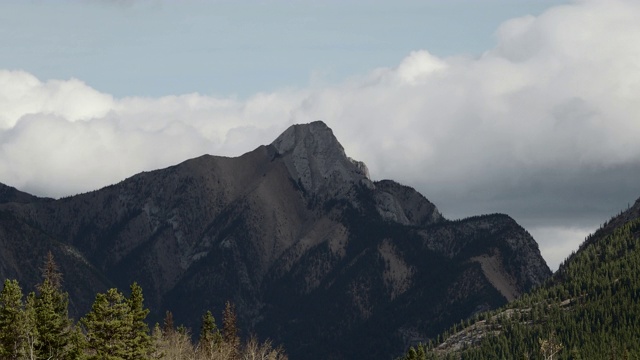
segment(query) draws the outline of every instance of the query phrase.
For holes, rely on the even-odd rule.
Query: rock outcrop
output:
[[[507,215],[491,215],[448,222],[433,204],[415,190],[389,180],[373,182],[364,164],[348,158],[330,129],[322,122],[291,126],[272,143],[233,159],[206,155],[166,169],[138,174],[120,183],[96,191],[59,200],[44,200],[0,186],[0,240],[2,244],[0,276],[18,278],[27,288],[38,281],[37,271],[24,271],[25,265],[36,269],[49,249],[59,259],[76,313],[87,311],[95,293],[115,285],[125,290],[133,280],[141,284],[154,322],[168,309],[174,312],[175,320],[197,329],[201,314],[208,309],[219,313],[228,299],[236,304],[242,329],[283,344],[293,359],[389,358],[402,352],[409,343],[426,340],[446,327],[481,310],[495,308],[545,280],[550,274],[533,238]]]
[[[290,176],[296,183],[307,199],[312,199],[316,202],[323,202],[330,199],[348,199],[354,185],[362,184],[368,187],[373,187],[366,165],[362,162],[356,161],[346,156],[344,149],[334,136],[332,130],[319,120],[313,123],[302,125],[293,125],[277,138],[271,145],[276,151],[276,156],[281,157],[288,170]]]

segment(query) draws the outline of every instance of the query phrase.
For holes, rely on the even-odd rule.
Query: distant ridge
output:
[[[18,203],[24,203],[35,202],[41,199],[40,198],[18,190],[13,187],[8,186],[0,183],[0,204],[5,203],[9,203],[13,202]]]
[[[640,357],[640,299],[638,291],[640,287],[640,246],[640,198],[633,206],[615,216],[585,240],[578,250],[563,263],[555,274],[542,285],[497,311],[479,314],[479,317],[464,326],[450,329],[440,336],[441,342],[409,351],[404,358],[415,360],[451,357],[468,359],[517,358],[542,359],[546,358],[569,359],[631,359]]]

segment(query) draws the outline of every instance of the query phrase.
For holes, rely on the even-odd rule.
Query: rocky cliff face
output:
[[[274,141],[271,145],[282,158],[291,178],[296,180],[303,192],[329,199],[334,198],[341,198],[347,195],[352,186],[360,183],[372,186],[365,164],[347,157],[342,146],[333,135],[332,131],[322,122],[318,121],[305,125],[294,125],[288,129]]]
[[[236,303],[242,328],[285,345],[292,358],[388,358],[401,352],[408,343],[434,336],[442,329],[481,310],[495,308],[541,282],[551,274],[539,253],[536,242],[514,221],[505,215],[489,215],[457,221],[445,220],[433,204],[415,190],[389,180],[371,182],[365,164],[349,159],[329,128],[322,121],[290,127],[272,143],[237,158],[203,156],[166,169],[138,174],[116,185],[92,192],[59,200],[43,200],[0,188],[0,210],[1,274],[5,277],[17,277],[24,285],[37,282],[37,272],[22,272],[27,258],[39,262],[50,249],[60,261],[73,302],[80,313],[87,310],[95,292],[115,285],[125,290],[133,280],[141,283],[149,306],[156,316],[172,309],[177,320],[197,329],[200,316],[207,309],[220,312],[226,299]]]

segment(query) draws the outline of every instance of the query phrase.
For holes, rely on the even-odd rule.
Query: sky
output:
[[[21,1],[0,1],[0,182],[37,195],[57,198],[92,190],[118,182],[139,172],[167,167],[203,154],[236,156],[272,141],[291,124],[322,120],[330,126],[350,157],[367,163],[373,180],[392,179],[417,189],[449,219],[491,213],[507,213],[532,234],[552,270],[605,221],[634,203],[640,195],[640,41],[640,3],[634,0],[467,0],[323,1],[299,0],[245,1],[149,0]]]

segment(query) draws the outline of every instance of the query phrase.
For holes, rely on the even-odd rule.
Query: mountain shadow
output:
[[[640,357],[640,248],[640,198],[633,206],[614,217],[586,240],[560,267],[558,271],[541,286],[499,310],[483,314],[463,328],[451,329],[441,335],[442,342],[413,349],[406,355],[406,359],[434,359],[447,358],[470,359],[507,358],[550,359],[634,359]]]
[[[40,199],[0,187],[0,276],[16,278],[23,284],[37,283],[37,266],[51,249],[66,276],[65,284],[77,314],[87,311],[95,293],[113,285],[125,290],[135,280],[143,287],[147,304],[158,321],[165,310],[172,310],[176,322],[198,329],[200,317],[207,309],[220,314],[227,299],[235,303],[241,328],[284,345],[292,359],[386,359],[400,354],[410,345],[431,338],[454,323],[485,310],[497,308],[545,281],[551,274],[533,238],[510,217],[498,213],[454,221],[446,220],[432,203],[415,190],[390,180],[372,181],[364,164],[349,158],[331,130],[322,122],[291,126],[272,143],[235,158],[205,155],[162,170],[140,173],[117,184],[99,190],[58,200]]]

